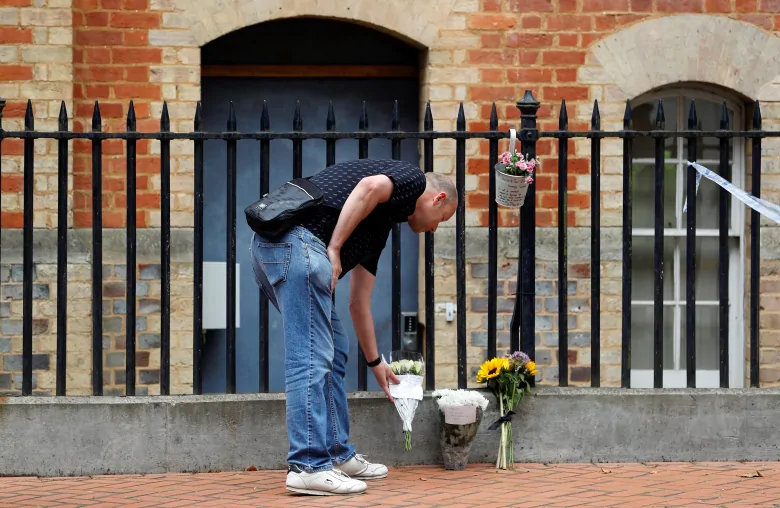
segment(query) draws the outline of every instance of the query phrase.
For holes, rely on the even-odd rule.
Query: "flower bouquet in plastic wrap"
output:
[[[412,423],[418,404],[423,398],[423,385],[425,365],[420,353],[400,351],[391,351],[390,369],[398,377],[400,384],[390,383],[389,389],[394,401],[395,406],[402,420],[404,436],[404,449],[409,452],[412,447],[411,439]]]
[[[465,470],[467,465],[471,447],[475,438],[485,410],[489,403],[487,398],[477,391],[460,389],[456,390],[442,389],[433,392],[433,396],[438,405],[440,418],[440,442],[444,466],[448,470]]]
[[[497,357],[489,360],[482,364],[476,378],[477,383],[485,383],[496,397],[499,404],[499,410],[500,418],[490,426],[488,430],[495,430],[500,428],[501,433],[496,468],[504,469],[514,469],[514,451],[511,421],[515,406],[520,403],[526,394],[530,394],[530,382],[537,374],[536,364],[523,352],[515,352],[502,358]]]

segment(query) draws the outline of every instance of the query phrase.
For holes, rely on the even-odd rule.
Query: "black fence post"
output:
[[[170,138],[165,135],[170,132],[170,120],[168,111],[167,102],[163,102],[163,107],[160,122],[160,138],[161,154],[160,158],[161,178],[161,312],[161,336],[160,395],[170,395],[170,294],[171,290],[170,279],[171,244],[170,237],[170,195],[171,191],[170,174]]]
[[[519,349],[528,354],[531,359],[535,359],[535,189],[535,185],[530,184],[524,204],[520,210],[520,238],[516,301],[511,324],[511,350],[515,351]],[[539,138],[539,132],[537,128],[537,114],[540,104],[534,97],[530,90],[526,90],[524,96],[516,105],[521,113],[521,128],[519,134],[523,155],[528,159],[536,157],[536,145]],[[522,334],[519,333],[522,326]]]
[[[750,333],[749,337],[750,351],[750,388],[758,388],[760,385],[759,328],[760,330],[759,315],[760,264],[760,231],[759,212],[755,210],[750,210],[750,284],[749,288],[750,294]],[[751,170],[752,174],[751,192],[756,198],[760,198],[761,188],[761,173],[762,139],[760,134],[752,138]],[[759,102],[757,100],[754,106],[753,131],[762,131],[762,119]]]
[[[103,396],[103,356],[102,337],[103,333],[102,292],[102,202],[102,138],[92,138],[92,276],[92,388],[94,396]],[[102,132],[102,120],[97,100],[94,106],[92,120],[92,133]]]
[[[194,145],[194,251],[193,255],[194,265],[193,306],[193,395],[202,395],[202,374],[201,370],[203,342],[202,331],[203,269],[203,195],[204,185],[203,178],[204,140],[195,138]],[[203,124],[201,103],[200,100],[197,104],[194,120],[194,132],[201,132]]]
[[[136,317],[137,313],[136,300],[137,251],[136,247],[137,219],[137,199],[136,195],[137,185],[137,140],[128,138],[126,148],[127,211],[126,218],[127,225],[126,236],[126,276],[125,343],[126,363],[125,374],[125,396],[134,396],[136,392]],[[137,122],[132,99],[129,105],[127,117],[127,133],[136,132]]]
[[[33,375],[33,367],[32,361],[33,339],[33,276],[34,272],[33,255],[34,171],[34,137],[24,139],[23,184],[23,312],[23,366],[22,395],[32,395]],[[24,128],[26,132],[34,131],[34,117],[32,103],[28,99],[24,122]]]
[[[426,390],[433,391],[435,387],[435,350],[434,346],[435,334],[435,310],[434,305],[435,297],[434,236],[433,232],[425,232],[425,340],[425,359],[426,365],[425,370]],[[426,173],[433,172],[434,155],[432,138],[424,138],[423,142],[424,158],[424,169]],[[430,100],[426,105],[424,120],[424,131],[428,132],[433,131],[433,121]]]

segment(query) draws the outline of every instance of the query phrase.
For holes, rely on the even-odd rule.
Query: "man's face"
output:
[[[454,215],[457,207],[457,201],[445,205],[446,194],[442,192],[432,193],[426,192],[417,203],[414,214],[408,218],[408,223],[411,229],[416,233],[435,232],[439,224],[448,220]]]

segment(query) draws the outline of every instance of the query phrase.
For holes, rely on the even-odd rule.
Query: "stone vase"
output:
[[[480,407],[476,407],[476,422],[465,424],[451,424],[445,423],[445,414],[439,409],[440,427],[440,445],[442,453],[443,465],[446,470],[465,470],[467,466],[471,448],[483,417],[483,413]]]

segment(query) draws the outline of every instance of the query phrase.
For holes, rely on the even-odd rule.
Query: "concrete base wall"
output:
[[[229,396],[62,398],[0,398],[0,475],[37,475],[41,476],[241,470],[251,465],[261,469],[284,469],[287,446],[283,394]],[[672,390],[653,391],[573,388],[569,389],[540,389],[520,406],[514,422],[517,461],[538,462],[578,462],[780,460],[780,427],[780,390]],[[393,405],[376,393],[351,394],[352,436],[359,452],[389,465],[441,464],[437,433],[438,419],[435,403],[427,396],[418,409],[413,426],[413,451],[404,452],[400,419]],[[498,417],[492,400],[469,458],[472,463],[495,461],[499,433],[486,429]]]

